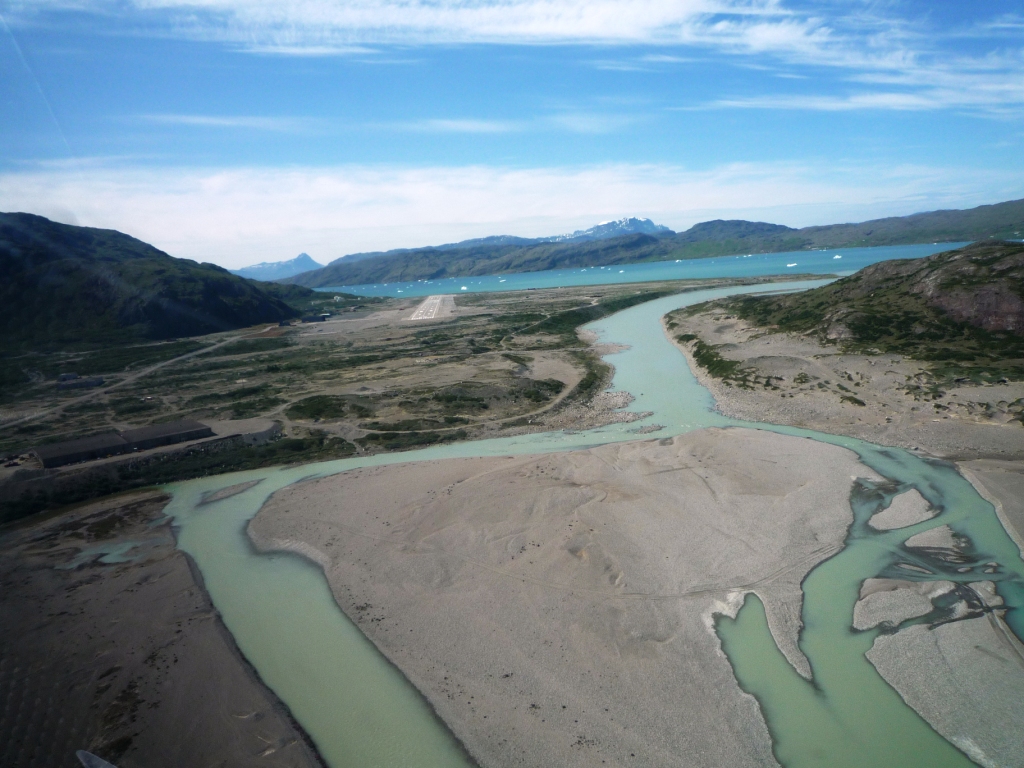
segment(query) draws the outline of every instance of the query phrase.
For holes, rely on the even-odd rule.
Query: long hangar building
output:
[[[209,426],[193,420],[180,420],[172,422],[94,436],[35,447],[33,451],[45,468],[49,468],[173,444],[214,436],[214,432]]]

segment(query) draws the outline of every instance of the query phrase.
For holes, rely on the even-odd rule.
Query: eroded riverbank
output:
[[[214,600],[247,655],[311,733],[330,762],[344,766],[346,754],[366,755],[362,764],[389,765],[394,756],[359,751],[344,742],[347,737],[363,738],[369,713],[374,707],[344,675],[381,663],[373,648],[359,635],[369,655],[358,655],[349,661],[354,667],[324,674],[325,668],[338,666],[331,655],[339,637],[355,628],[318,626],[327,612],[342,620],[318,567],[290,555],[258,556],[245,549],[242,528],[272,493],[307,477],[332,475],[361,466],[372,466],[411,461],[547,453],[636,438],[630,430],[654,421],[665,426],[658,436],[671,436],[710,426],[727,426],[736,423],[712,411],[711,396],[694,380],[683,360],[657,328],[661,315],[681,305],[722,294],[707,292],[663,299],[622,312],[596,325],[604,341],[625,343],[631,347],[608,358],[616,367],[615,386],[636,395],[633,409],[653,412],[651,419],[628,426],[616,425],[580,434],[550,433],[448,446],[394,456],[382,456],[249,474],[263,483],[197,511],[202,492],[249,479],[249,475],[188,483],[176,489],[172,508],[182,527],[181,545],[197,557]],[[997,542],[1000,536],[1008,542],[990,507],[971,507],[985,522],[980,533],[969,527],[966,536]],[[861,580],[880,575],[870,569],[854,576],[856,584],[848,615],[825,612],[822,617],[848,633]],[[437,751],[437,763],[426,758],[412,765],[447,765],[459,751],[448,742],[451,752]],[[402,726],[409,715],[395,716],[386,700],[376,716]],[[921,466],[916,484],[923,495],[931,479]],[[848,441],[851,450],[858,441],[804,433],[824,442]],[[744,720],[735,727],[756,730],[759,720]],[[351,718],[354,710],[357,725],[341,728],[339,721]],[[431,727],[439,728],[420,700],[419,705]],[[760,704],[766,712],[771,706],[769,688]],[[419,700],[409,687],[394,694]],[[910,708],[902,705],[902,717],[917,717]],[[773,733],[777,745],[786,740],[785,732]],[[836,588],[849,593],[849,583],[844,579]],[[390,735],[388,744],[401,742],[405,737]],[[1013,561],[1000,564],[1012,571]],[[768,716],[769,727],[780,727]],[[699,680],[700,670],[696,665],[692,670]],[[833,602],[846,606],[846,597]],[[878,677],[869,664],[866,671]],[[765,641],[774,644],[770,633]]]

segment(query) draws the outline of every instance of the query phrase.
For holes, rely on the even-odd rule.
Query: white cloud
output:
[[[887,93],[880,92],[858,94],[847,96],[796,95],[763,96],[747,98],[725,99],[714,102],[708,106],[714,108],[776,109],[823,111],[847,111],[867,109],[909,110],[922,110],[935,108],[934,102],[926,97],[910,93]]]
[[[226,42],[256,53],[307,56],[337,55],[362,56],[361,62],[406,63],[410,60],[382,55],[385,49],[434,44],[598,44],[659,46],[664,51],[631,57],[600,56],[594,64],[599,68],[638,72],[648,65],[724,53],[752,66],[820,67],[862,82],[898,81],[919,100],[902,99],[881,89],[873,95],[789,102],[796,109],[941,109],[950,107],[989,112],[1024,106],[1024,50],[1017,34],[1024,20],[1020,14],[991,14],[982,3],[973,21],[938,27],[935,15],[908,15],[902,3],[771,0],[6,0],[9,19],[30,19],[47,10],[93,11],[108,18],[127,17],[134,31],[150,25],[155,33]],[[970,37],[977,54],[962,56],[958,44]],[[720,106],[752,106],[733,98]]]
[[[378,53],[375,49],[363,46],[347,45],[316,45],[256,44],[246,46],[245,50],[252,53],[287,56],[312,57],[347,56],[360,55],[374,55]]]
[[[592,167],[514,169],[482,166],[415,168],[377,167],[206,169],[133,169],[92,163],[0,174],[0,210],[36,212],[85,225],[119,229],[175,255],[237,267],[307,252],[322,262],[353,252],[440,243],[493,234],[536,236],[571,230],[628,214],[644,215],[678,230],[711,218],[745,218],[797,225],[861,219],[946,207],[958,207],[1024,196],[1024,189],[1018,176],[982,169],[908,167],[842,167],[795,164],[732,164],[701,172],[662,165],[605,165]]]
[[[637,122],[637,118],[630,115],[603,113],[577,112],[565,112],[548,117],[545,121],[557,128],[575,133],[586,134],[605,134],[617,132]]]
[[[57,9],[89,10],[107,14],[148,14],[153,23],[160,23],[160,14],[170,17],[174,33],[238,42],[263,52],[308,54],[319,52],[334,55],[364,44],[414,43],[538,43],[585,42],[662,44],[704,42],[765,50],[776,46],[806,48],[827,33],[819,21],[786,9],[780,0],[30,0],[14,0],[8,4],[16,16]]]
[[[949,82],[938,87],[926,87],[917,89],[865,91],[846,95],[802,94],[784,94],[720,99],[703,106],[678,108],[684,110],[716,108],[771,109],[822,111],[884,110],[907,111],[962,109],[977,113],[995,115],[1019,115],[1024,107],[1024,71],[1019,77],[970,77],[946,78]],[[872,75],[852,79],[856,81],[900,85],[910,78],[895,76]],[[941,82],[943,78],[936,76],[934,82]]]
[[[140,120],[153,123],[206,128],[236,128],[293,133],[307,130],[313,125],[313,121],[306,118],[284,117],[241,116],[192,115],[184,114],[151,114],[138,116]]]
[[[585,112],[565,111],[527,120],[498,120],[469,118],[425,119],[382,124],[378,127],[395,130],[434,133],[495,134],[528,131],[564,131],[580,134],[606,134],[616,132],[636,123],[639,118],[631,115],[602,112]]]
[[[405,130],[442,133],[492,134],[505,133],[521,130],[525,127],[522,122],[479,119],[425,119],[410,122],[391,124],[389,127]]]

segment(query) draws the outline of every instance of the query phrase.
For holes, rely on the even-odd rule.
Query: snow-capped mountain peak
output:
[[[648,218],[625,217],[620,219],[602,222],[594,227],[544,239],[550,242],[577,242],[610,238],[630,234],[647,234],[652,235],[671,234],[672,230],[667,227],[656,224]]]

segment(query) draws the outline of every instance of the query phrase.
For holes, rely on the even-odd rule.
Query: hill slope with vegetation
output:
[[[881,262],[823,287],[794,295],[737,298],[728,302],[729,310],[750,323],[818,337],[821,341],[846,344],[854,350],[900,353],[917,359],[949,363],[989,378],[1007,376],[1020,380],[1024,370],[1024,243],[996,241],[980,243],[920,259]]]
[[[4,310],[0,318],[0,350],[39,350],[65,347],[194,336],[294,317],[314,293],[306,288],[262,283],[238,277],[215,265],[175,258],[141,241],[117,231],[63,225],[35,215],[20,213],[0,213],[0,301]]]
[[[739,220],[702,222],[681,233],[633,234],[587,242],[540,242],[509,238],[486,238],[453,246],[432,247],[343,257],[322,268],[279,281],[315,287],[401,282],[449,277],[473,276],[682,259],[690,259],[751,253],[771,253],[828,248],[1019,238],[1024,234],[1024,199],[965,210],[938,211],[851,224],[842,224],[796,229],[780,225]]]

